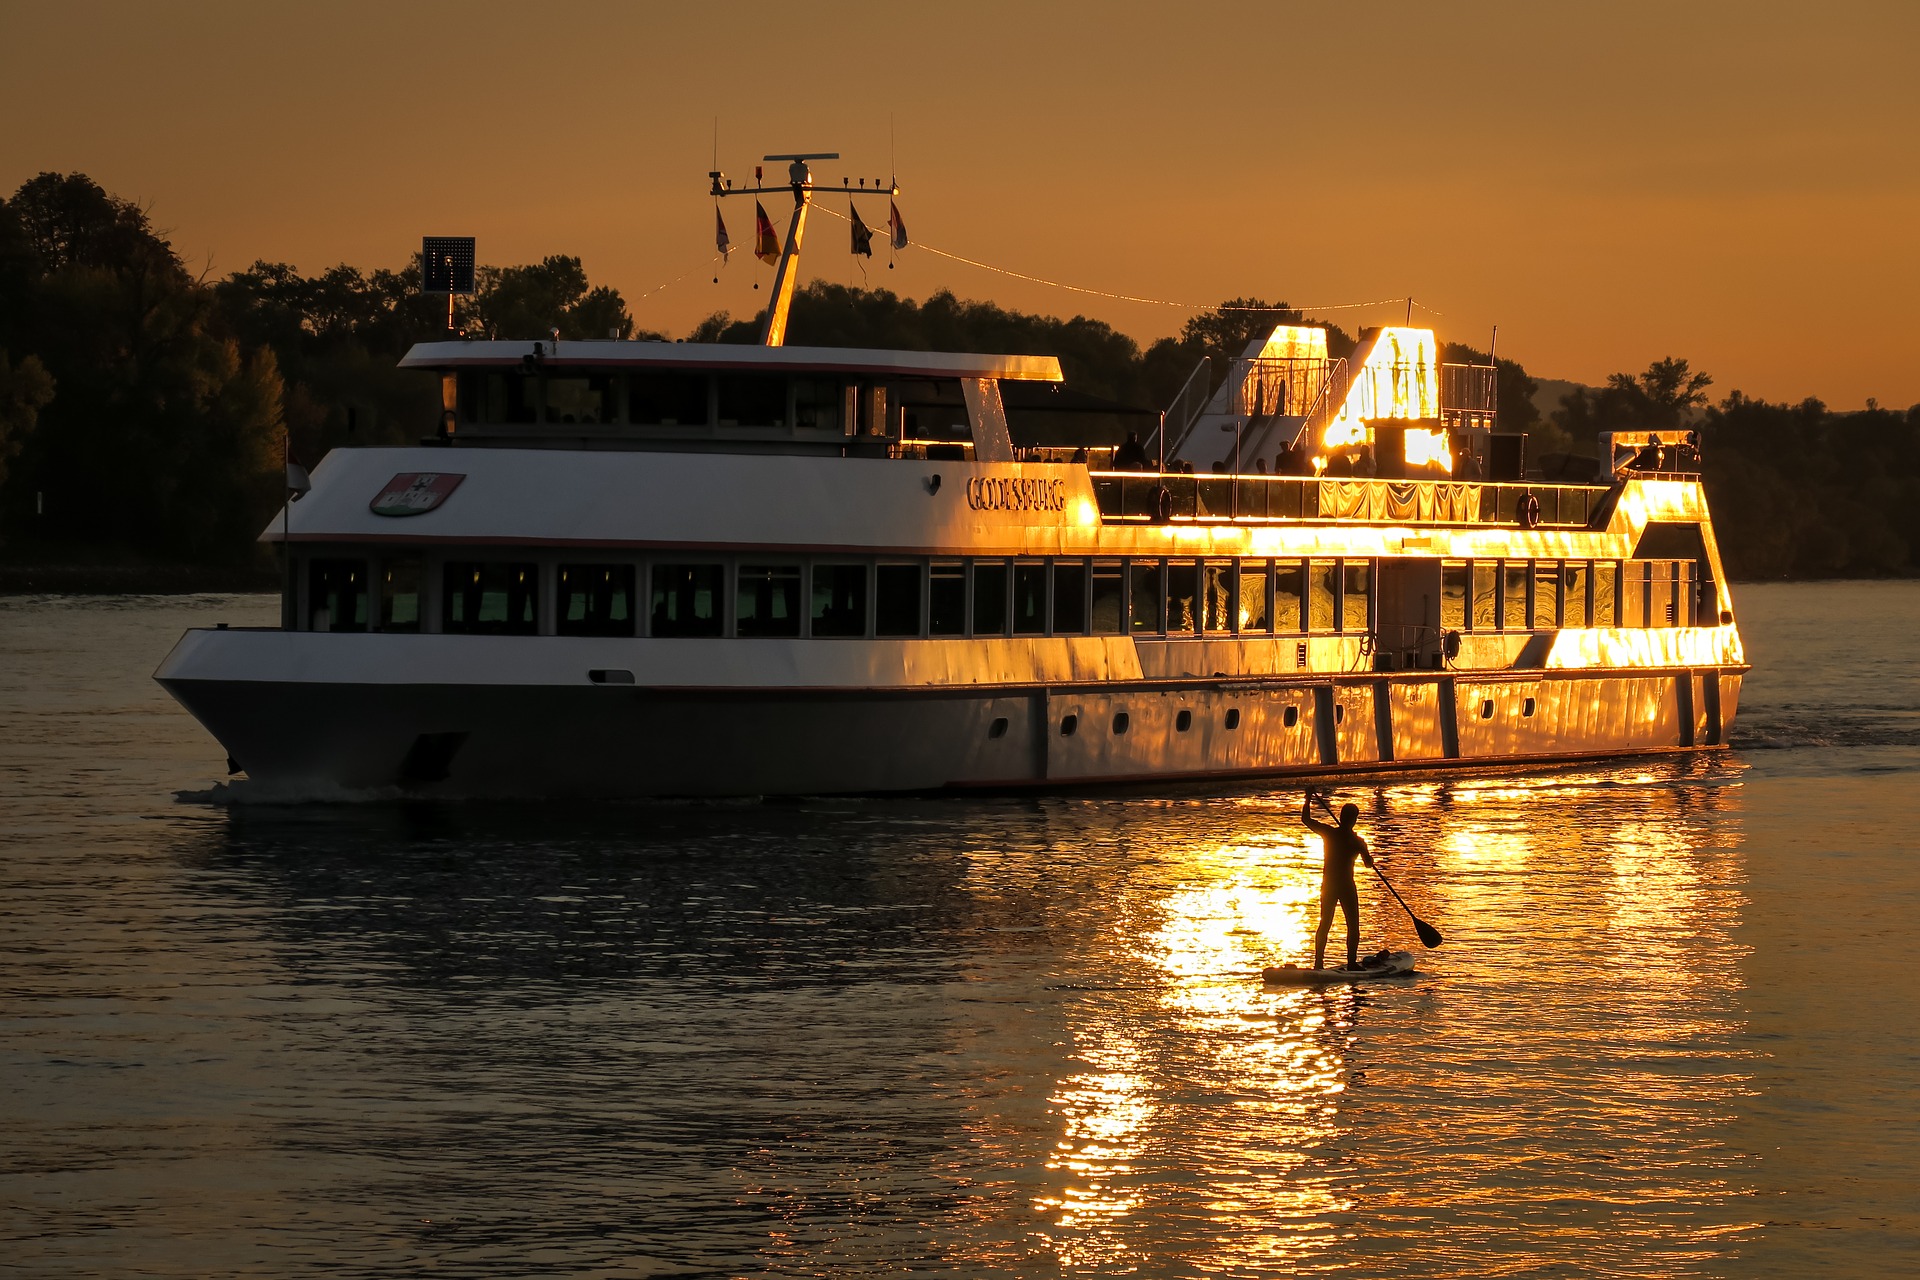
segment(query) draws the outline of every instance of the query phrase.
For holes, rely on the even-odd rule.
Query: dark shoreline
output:
[[[37,595],[182,595],[208,593],[279,593],[281,576],[276,569],[248,566],[144,565],[0,565],[0,596]]]

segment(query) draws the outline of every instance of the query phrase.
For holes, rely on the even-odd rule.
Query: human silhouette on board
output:
[[[1374,865],[1367,844],[1354,830],[1359,814],[1358,806],[1350,803],[1341,806],[1338,826],[1315,819],[1312,812],[1314,801],[1325,793],[1308,787],[1303,802],[1302,821],[1322,838],[1323,862],[1319,921],[1315,936],[1314,969],[1324,968],[1324,957],[1336,904],[1344,915],[1346,926],[1347,969],[1358,969],[1359,912],[1354,863],[1357,857],[1370,867]]]

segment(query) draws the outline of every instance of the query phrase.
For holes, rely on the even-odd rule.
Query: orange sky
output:
[[[502,265],[566,251],[626,295],[640,325],[680,332],[714,309],[750,315],[772,273],[741,252],[714,286],[706,177],[717,115],[723,169],[742,178],[765,151],[840,150],[820,176],[886,174],[893,121],[903,210],[916,240],[1029,274],[1111,291],[1206,304],[1242,292],[1316,305],[1414,295],[1444,337],[1483,343],[1498,322],[1502,349],[1538,375],[1592,381],[1675,354],[1752,396],[1905,406],[1920,400],[1920,5],[1911,1],[1708,4],[875,4],[29,4],[5,0],[0,10],[0,189],[43,170],[85,171],[113,192],[142,201],[188,260],[223,274],[264,256],[315,271],[336,263],[399,266],[425,233],[477,235],[481,260]],[[941,287],[1020,309],[1095,316],[1144,341],[1176,330],[1186,311],[1076,294],[994,275],[909,248],[894,271],[871,265],[866,280],[919,298]],[[809,273],[859,284],[838,220],[816,222]],[[1350,328],[1397,318],[1394,306],[1322,313]],[[752,211],[729,203],[735,243],[748,242]]]

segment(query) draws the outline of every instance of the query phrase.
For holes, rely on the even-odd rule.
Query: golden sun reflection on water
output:
[[[1737,974],[1737,838],[1721,828],[1737,775],[1689,791],[1654,771],[1625,770],[1355,790],[1363,832],[1409,904],[1448,933],[1443,950],[1420,953],[1421,977],[1358,989],[1266,989],[1258,979],[1263,966],[1309,959],[1318,903],[1319,843],[1300,828],[1296,799],[1279,794],[1167,810],[1152,848],[1092,914],[1063,1012],[1068,1056],[1048,1092],[1053,1144],[1031,1202],[1042,1224],[1030,1238],[1062,1268],[1104,1273],[1148,1264],[1182,1273],[1259,1274],[1352,1269],[1369,1252],[1412,1252],[1444,1274],[1503,1274],[1486,1208],[1581,1250],[1659,1256],[1683,1273],[1710,1250],[1666,1241],[1662,1205],[1698,1207],[1736,1194],[1739,1177],[1711,1134],[1746,1081],[1723,1005]],[[1400,908],[1362,871],[1362,948],[1416,946]],[[1569,1208],[1632,1202],[1631,1213]]]

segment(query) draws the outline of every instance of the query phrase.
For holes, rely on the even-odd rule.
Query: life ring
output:
[[[1157,525],[1170,523],[1172,511],[1172,492],[1166,485],[1159,485],[1153,494],[1153,520]]]
[[[1541,517],[1541,508],[1537,496],[1528,491],[1522,495],[1517,505],[1517,518],[1523,528],[1531,530],[1539,525]]]

